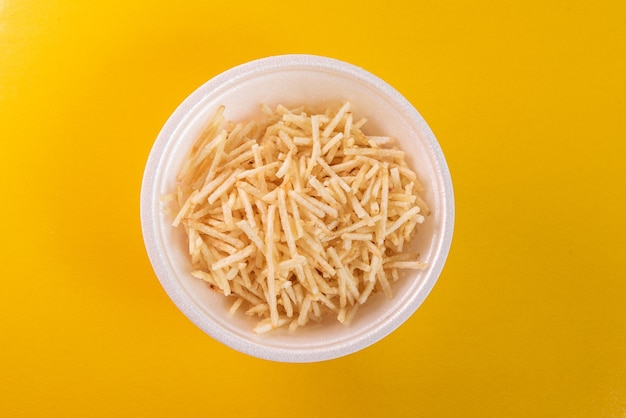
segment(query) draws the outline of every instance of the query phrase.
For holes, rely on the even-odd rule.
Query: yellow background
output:
[[[626,6],[622,0],[570,1],[325,1],[304,2],[119,0],[102,2],[67,0],[0,0],[0,305],[0,415],[10,417],[200,417],[362,417],[626,417],[626,163]],[[206,336],[175,308],[157,281],[144,250],[139,221],[139,194],[144,165],[155,137],[172,111],[195,88],[218,73],[249,60],[282,53],[310,53],[338,58],[360,66],[391,83],[413,103],[434,130],[448,160],[455,186],[457,221],[450,259],[431,295],[410,320],[382,342],[348,357],[316,364],[278,364],[237,353]]]

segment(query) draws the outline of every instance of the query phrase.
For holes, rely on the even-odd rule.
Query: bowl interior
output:
[[[450,244],[452,223],[452,193],[448,170],[438,145],[429,128],[414,108],[395,90],[374,76],[358,68],[338,61],[308,56],[282,56],[249,63],[226,72],[203,85],[181,105],[167,122],[154,145],[145,174],[142,195],[142,218],[148,252],[156,273],[169,296],[194,323],[214,338],[242,352],[266,359],[298,362],[324,360],[348,354],[375,342],[395,329],[414,312],[432,288],[442,268]],[[381,294],[374,295],[358,312],[350,326],[344,326],[330,316],[320,323],[311,323],[291,334],[284,329],[258,335],[251,331],[258,320],[240,312],[230,317],[228,310],[233,300],[211,291],[202,281],[192,277],[185,235],[181,228],[171,228],[171,217],[166,214],[160,197],[174,190],[176,173],[204,124],[219,105],[226,105],[225,115],[228,120],[241,121],[262,116],[258,104],[294,106],[305,105],[321,110],[328,106],[336,106],[350,100],[355,118],[365,117],[369,120],[363,129],[367,134],[394,136],[407,154],[408,162],[417,173],[426,190],[423,196],[433,211],[420,228],[412,245],[421,255],[420,259],[428,264],[427,269],[409,272],[392,286],[394,297],[389,300]]]

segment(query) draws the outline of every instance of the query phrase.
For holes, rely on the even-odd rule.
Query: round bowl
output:
[[[391,333],[408,319],[424,301],[436,282],[443,268],[451,244],[454,220],[454,198],[449,170],[437,140],[420,114],[399,92],[374,75],[356,66],[330,58],[307,55],[282,55],[252,61],[228,70],[205,83],[184,100],[164,125],[151,150],[144,173],[141,194],[141,222],[146,249],[154,270],[162,286],[176,306],[195,324],[213,338],[238,351],[263,359],[284,362],[310,362],[328,360],[347,355],[369,346]],[[191,276],[191,268],[184,231],[171,226],[171,216],[165,213],[162,197],[174,190],[176,173],[206,121],[219,105],[225,105],[226,120],[238,121],[260,116],[259,104],[294,106],[305,105],[321,108],[350,100],[355,120],[365,116],[368,121],[363,128],[366,134],[394,136],[401,148],[406,151],[409,164],[417,173],[426,190],[423,195],[432,212],[421,226],[411,245],[420,253],[420,260],[428,264],[425,269],[410,272],[392,286],[394,295],[390,300],[382,294],[375,294],[360,309],[350,325],[342,325],[334,317],[302,327],[291,333],[281,329],[262,334],[252,332],[257,320],[242,313],[229,314],[230,299],[209,289],[206,283]]]

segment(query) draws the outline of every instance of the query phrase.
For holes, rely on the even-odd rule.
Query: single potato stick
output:
[[[279,104],[274,111],[268,105],[261,105],[264,119],[235,124],[226,120],[223,106],[219,107],[207,124],[178,173],[177,188],[163,202],[171,214],[173,227],[184,228],[189,240],[189,253],[194,277],[207,282],[212,289],[234,299],[229,312],[257,317],[259,321],[252,331],[260,334],[283,326],[290,331],[322,320],[325,315],[334,315],[339,322],[347,325],[373,294],[380,293],[391,298],[391,284],[400,278],[399,269],[425,269],[426,264],[418,260],[420,254],[403,251],[430,213],[422,194],[424,186],[418,182],[418,175],[406,164],[404,151],[394,147],[394,138],[387,136],[367,136],[361,129],[367,120],[354,121],[350,102],[345,102],[337,109],[329,108],[321,113],[311,112],[305,107],[291,110]]]

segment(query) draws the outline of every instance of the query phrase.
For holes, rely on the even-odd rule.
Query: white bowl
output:
[[[232,68],[207,82],[189,96],[174,112],[164,126],[152,148],[145,170],[141,193],[141,222],[147,252],[155,272],[163,287],[176,306],[194,323],[213,338],[238,351],[260,358],[284,362],[312,362],[337,358],[367,347],[391,333],[412,315],[428,295],[440,275],[450,248],[454,221],[454,196],[449,171],[438,142],[422,117],[401,94],[385,82],[363,69],[335,59],[308,55],[285,55],[261,59]],[[252,331],[257,320],[242,313],[231,316],[228,312],[231,300],[209,289],[206,284],[190,275],[191,269],[184,232],[171,226],[171,218],[164,213],[161,197],[174,190],[176,173],[204,123],[219,105],[226,105],[226,119],[238,121],[259,115],[259,104],[294,106],[305,104],[321,108],[350,100],[355,118],[365,117],[369,120],[363,129],[367,134],[395,136],[399,146],[407,152],[409,163],[419,176],[426,189],[424,197],[433,212],[420,228],[413,244],[429,267],[408,274],[392,286],[394,295],[391,300],[380,294],[373,295],[359,311],[350,326],[341,325],[334,317],[298,329],[293,334],[281,329],[258,335]]]

